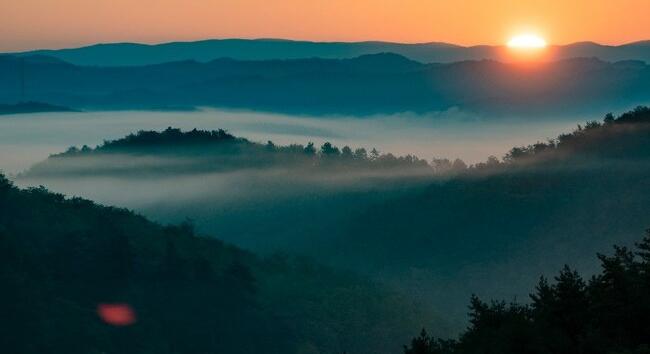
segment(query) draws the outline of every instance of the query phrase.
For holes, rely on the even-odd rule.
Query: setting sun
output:
[[[512,38],[508,41],[507,46],[511,48],[533,49],[537,49],[546,47],[547,43],[543,38],[537,35],[531,34],[521,34],[523,35],[518,35]]]

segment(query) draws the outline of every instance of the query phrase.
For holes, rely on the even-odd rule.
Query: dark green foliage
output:
[[[354,155],[349,146],[341,149],[326,141],[317,152],[313,144],[279,146],[270,141],[265,144],[255,143],[243,138],[236,137],[223,130],[206,131],[194,129],[186,132],[171,127],[161,132],[149,131],[140,131],[117,140],[107,141],[95,148],[84,146],[80,148],[72,147],[63,153],[53,155],[47,160],[32,167],[25,175],[30,176],[84,174],[82,175],[114,174],[150,174],[155,173],[180,174],[248,169],[264,169],[275,168],[290,169],[309,173],[336,172],[340,170],[353,171],[392,171],[409,172],[413,174],[430,174],[432,171],[426,161],[411,155],[397,157],[391,154],[379,154],[375,149],[369,158],[363,149],[358,149]]]
[[[11,186],[3,177],[0,188],[0,240],[3,322],[0,330],[4,351],[14,353],[202,353],[220,351],[239,353],[270,352],[283,353],[290,349],[287,336],[282,332],[282,326],[257,307],[255,298],[251,296],[254,286],[252,275],[244,264],[246,255],[230,249],[218,241],[200,239],[185,227],[161,227],[125,210],[101,207],[80,199],[65,200],[62,196],[41,189],[19,190]],[[139,319],[134,326],[120,328],[102,323],[96,313],[97,306],[103,303],[127,303],[135,309]],[[255,341],[244,340],[246,333],[256,333]],[[206,250],[198,254],[197,243],[206,243]],[[236,263],[236,273],[229,269]]]
[[[422,329],[420,336],[412,339],[410,346],[404,346],[404,354],[451,354],[457,345],[456,341],[450,340],[443,340],[434,338],[428,335],[425,329]]]
[[[470,304],[470,325],[457,342],[434,339],[424,332],[413,340],[410,347],[405,347],[405,354],[432,353],[475,354],[481,353],[508,354],[536,353],[543,354],[581,354],[649,353],[650,343],[650,270],[647,251],[650,247],[650,229],[642,242],[637,244],[635,252],[616,246],[612,256],[598,255],[601,262],[601,272],[593,277],[586,283],[577,272],[565,266],[552,284],[542,277],[531,298],[532,302],[528,305],[499,302],[485,303],[473,296]]]
[[[602,124],[596,121],[588,121],[583,128],[580,124],[574,132],[567,134],[563,134],[546,142],[540,142],[524,147],[515,147],[504,157],[505,161],[513,163],[528,162],[534,158],[537,163],[547,160],[555,161],[576,154],[583,158],[587,155],[593,157],[602,157],[630,159],[642,154],[647,154],[650,140],[647,134],[638,133],[647,130],[650,123],[650,107],[640,106],[633,110],[625,113],[616,118],[610,113],[606,114]],[[616,144],[611,144],[612,139],[616,139]],[[640,151],[638,146],[644,146]]]
[[[126,210],[101,206],[79,198],[68,199],[41,188],[19,190],[0,174],[0,319],[0,343],[5,353],[184,353],[293,353],[308,347],[316,347],[323,353],[336,353],[349,348],[358,353],[390,352],[392,348],[398,348],[398,339],[415,328],[414,311],[397,296],[376,285],[351,274],[340,273],[308,262],[284,258],[262,259],[217,240],[196,235],[190,221],[177,226],[162,226]],[[116,327],[102,322],[97,313],[98,304],[127,304],[134,309],[138,320],[132,326]],[[364,324],[364,334],[357,331],[359,322]],[[396,321],[395,313],[404,316]]]
[[[322,145],[321,150],[321,155],[325,157],[336,156],[340,155],[340,153],[339,149],[328,142],[327,142]]]
[[[101,152],[132,149],[138,152],[138,148],[150,148],[168,145],[181,144],[181,146],[202,146],[213,143],[247,143],[245,139],[237,138],[223,130],[209,131],[200,131],[195,129],[187,132],[183,132],[179,129],[172,129],[171,127],[159,133],[152,131],[140,131],[136,134],[131,134],[121,139],[111,141],[107,141],[101,146],[96,149]]]

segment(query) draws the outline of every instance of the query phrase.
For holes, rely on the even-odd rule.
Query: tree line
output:
[[[228,155],[236,158],[221,162],[239,166],[248,165],[262,167],[271,165],[323,167],[364,168],[410,168],[423,169],[435,175],[454,175],[466,173],[496,170],[534,161],[556,160],[565,157],[563,153],[582,152],[605,154],[624,150],[624,146],[611,147],[606,144],[608,137],[650,123],[650,107],[640,106],[617,117],[610,113],[605,115],[602,122],[589,121],[572,132],[560,135],[556,138],[526,146],[514,147],[500,159],[494,156],[487,157],[487,161],[469,164],[458,158],[454,159],[434,157],[430,162],[412,155],[396,156],[390,153],[382,153],[375,148],[369,150],[362,147],[354,149],[346,145],[340,148],[328,141],[317,148],[314,143],[302,144],[277,145],[270,140],[265,144],[250,141],[244,138],[236,137],[222,129],[210,131],[200,130],[183,131],[170,127],[163,131],[140,131],[120,139],[108,141],[94,148],[86,146],[70,148],[65,152],[52,157],[72,157],[81,155],[113,153],[147,153],[151,154],[170,153],[178,154],[189,153],[196,156],[210,155],[216,158]]]
[[[551,282],[542,276],[531,295],[529,303],[498,301],[484,301],[473,295],[469,307],[469,327],[455,341],[432,337],[424,330],[404,348],[404,354],[506,354],[510,353],[551,354],[599,354],[633,354],[650,353],[650,262],[650,228],[643,239],[632,249],[616,246],[612,255],[598,254],[601,266],[601,272],[586,280],[575,270],[566,265]]]

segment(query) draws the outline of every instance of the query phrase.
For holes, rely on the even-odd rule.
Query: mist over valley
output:
[[[558,139],[510,150],[499,159],[458,164],[452,160],[425,160],[383,152],[373,156],[370,150],[332,145],[256,143],[219,131],[185,131],[169,128],[159,133],[143,132],[93,148],[76,148],[51,157],[16,176],[18,186],[42,185],[51,190],[133,209],[162,223],[179,223],[189,218],[199,231],[253,251],[269,255],[286,252],[306,256],[333,267],[354,271],[390,285],[394,290],[411,294],[414,301],[430,303],[433,309],[446,308],[446,327],[462,329],[466,300],[473,292],[485,297],[518,298],[527,295],[520,290],[532,287],[536,279],[525,274],[553,274],[558,264],[571,263],[588,273],[596,270],[593,254],[613,243],[630,244],[645,227],[644,206],[650,201],[642,191],[648,187],[643,177],[648,171],[646,110],[640,109],[633,117],[642,123],[628,123],[622,115],[621,123],[611,126],[592,122],[570,134],[558,134]],[[496,280],[508,277],[507,286]]]

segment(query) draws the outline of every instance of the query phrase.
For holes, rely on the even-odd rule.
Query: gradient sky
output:
[[[13,51],[30,49],[71,47],[100,42],[118,42],[122,41],[155,43],[179,40],[192,40],[210,38],[281,38],[329,41],[381,40],[403,42],[449,42],[464,45],[487,44],[503,44],[514,34],[527,31],[535,32],[545,37],[550,43],[559,44],[588,40],[606,44],[618,44],[650,38],[650,24],[647,17],[650,12],[650,0],[558,0],[536,1],[525,0],[463,1],[413,0],[0,0],[0,51]]]

